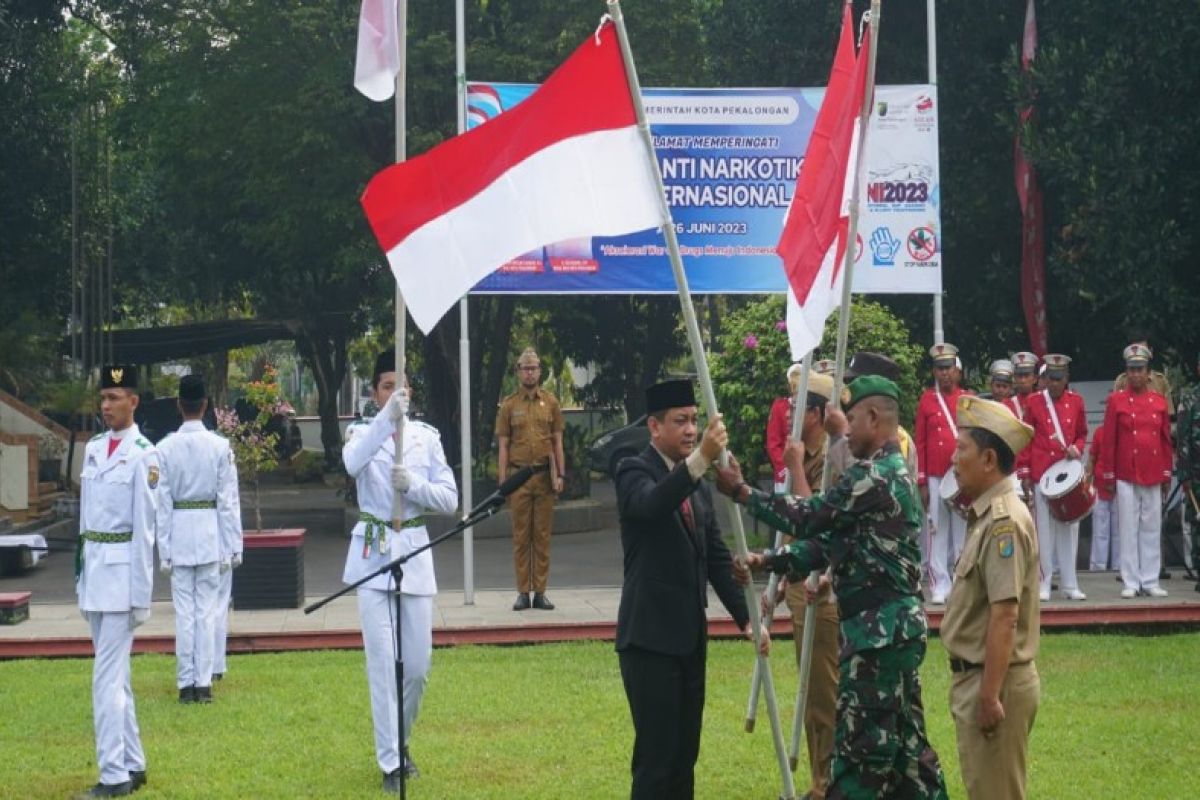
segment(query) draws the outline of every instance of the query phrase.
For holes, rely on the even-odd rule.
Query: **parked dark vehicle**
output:
[[[295,417],[277,413],[272,415],[266,424],[264,430],[266,434],[274,434],[278,437],[276,449],[279,459],[286,461],[302,448],[302,437]],[[252,420],[258,412],[250,403],[243,399],[239,399],[235,404],[234,408],[239,420]]]
[[[608,431],[597,438],[590,447],[590,469],[615,476],[616,466],[622,459],[639,454],[649,443],[650,437],[645,414],[624,426]]]

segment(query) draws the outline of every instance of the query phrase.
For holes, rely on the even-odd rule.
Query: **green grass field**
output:
[[[582,643],[533,647],[465,647],[439,650],[411,749],[424,774],[409,786],[412,798],[618,798],[627,795],[631,726],[611,643]],[[149,784],[139,798],[343,798],[380,796],[361,652],[321,652],[235,657],[211,707],[177,705],[172,657],[143,655],[134,659],[135,695],[149,763]],[[1195,770],[1200,751],[1200,633],[1156,637],[1060,635],[1043,637],[1039,664],[1044,692],[1031,744],[1030,797],[1050,800],[1195,797]],[[0,798],[63,798],[96,781],[90,707],[90,660],[0,662]],[[752,660],[748,644],[728,641],[710,646],[706,722],[697,776],[698,798],[774,798],[779,785],[765,712],[754,734],[741,732]],[[933,640],[923,673],[929,734],[941,758],[952,797],[964,797],[947,701],[948,672],[940,642]],[[795,670],[787,642],[778,642],[773,661],[780,695],[789,709],[795,692]]]

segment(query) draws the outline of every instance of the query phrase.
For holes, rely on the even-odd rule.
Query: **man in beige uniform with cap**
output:
[[[1004,404],[964,395],[957,402],[958,437],[953,467],[962,491],[976,499],[969,509],[967,541],[955,568],[955,579],[940,632],[953,672],[949,702],[955,725],[963,780],[970,799],[1020,800],[1026,796],[1026,749],[1039,701],[1040,683],[1034,660],[1038,649],[1040,624],[1038,546],[1032,516],[1016,493],[1010,478],[1018,454],[1032,441],[1033,428],[1017,419]]]
[[[562,491],[565,468],[563,445],[564,420],[558,399],[541,387],[541,366],[537,351],[527,347],[519,357],[516,368],[520,388],[501,402],[495,428],[499,447],[497,481],[502,483],[514,472],[524,467],[532,468],[534,475],[510,496],[514,565],[518,594],[513,611],[530,609],[554,610],[546,594],[550,564],[550,550],[555,497]]]
[[[808,589],[805,581],[787,582],[786,578],[779,582],[792,615],[793,635],[798,666],[801,662],[807,605],[812,601],[815,605],[815,623],[807,704],[804,722],[811,777],[811,788],[807,795],[812,800],[824,800],[830,776],[833,751],[839,668],[839,618],[836,600],[831,591],[829,574],[822,574],[816,591]],[[808,394],[799,443],[789,437],[783,456],[790,479],[789,493],[810,498],[815,491],[819,491],[829,447],[829,438],[824,428],[825,409],[832,399],[835,380],[827,374],[813,372],[809,377]]]

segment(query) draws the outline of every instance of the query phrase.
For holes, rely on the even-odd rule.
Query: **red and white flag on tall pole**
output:
[[[1020,282],[1022,306],[1030,339],[1030,349],[1040,356],[1048,352],[1048,326],[1045,279],[1044,225],[1042,194],[1033,165],[1027,160],[1021,144],[1021,130],[1031,123],[1034,108],[1030,105],[1021,110],[1019,127],[1014,140],[1014,176],[1022,215],[1021,270]],[[1027,0],[1027,5],[1021,55],[1022,71],[1028,74],[1036,52],[1037,36],[1034,0]]]
[[[849,211],[857,161],[858,121],[867,74],[869,35],[864,37],[863,46],[856,58],[852,14],[848,2],[844,8],[841,33],[828,83],[800,171],[777,249],[789,281],[787,325],[792,357],[797,361],[819,344],[826,319],[840,301]]]
[[[355,89],[370,99],[379,102],[391,98],[395,91],[395,80],[401,69],[399,51],[397,7],[396,0],[363,0],[360,10],[354,82]]]
[[[555,242],[578,237],[621,235],[663,225],[660,194],[639,131],[614,24],[606,22],[590,37],[526,101],[472,130],[447,141],[417,158],[385,168],[369,182],[361,201],[371,226],[391,266],[416,324],[426,333],[478,281],[518,255]]]

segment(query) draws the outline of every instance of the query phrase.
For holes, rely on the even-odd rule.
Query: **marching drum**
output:
[[[940,499],[948,505],[959,516],[966,518],[972,500],[963,495],[952,467],[941,479],[939,487]]]
[[[1095,489],[1085,480],[1084,461],[1077,459],[1065,459],[1052,464],[1039,481],[1039,488],[1047,500],[1050,513],[1059,521],[1070,524],[1080,521],[1091,513],[1096,499]]]

